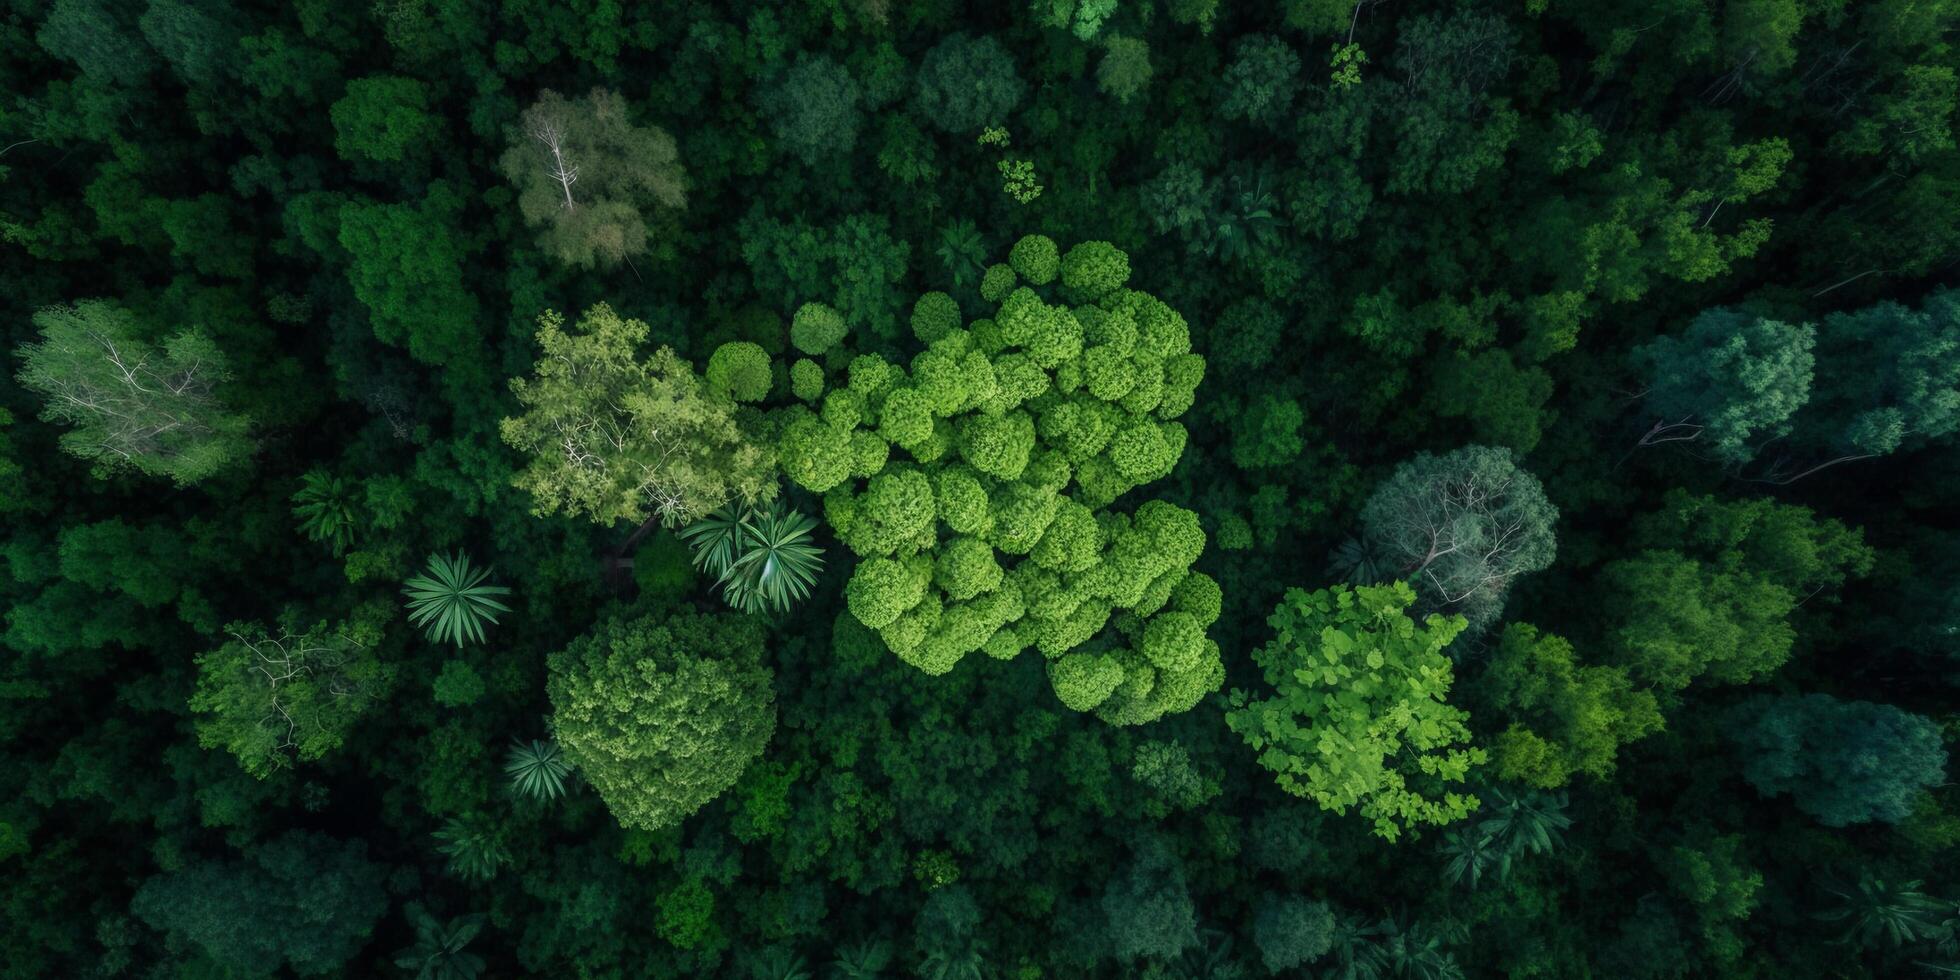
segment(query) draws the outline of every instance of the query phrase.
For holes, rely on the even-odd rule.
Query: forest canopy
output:
[[[1960,974],[1960,519],[1960,0],[1542,0],[1490,5],[1441,0],[759,0],[383,0],[0,0],[0,351],[0,972],[13,977],[868,980],[1944,977]]]

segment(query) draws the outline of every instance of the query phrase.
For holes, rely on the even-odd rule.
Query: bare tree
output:
[[[564,210],[577,210],[571,190],[572,185],[578,180],[579,172],[576,165],[568,163],[564,149],[564,129],[557,116],[545,116],[537,119],[530,130],[530,135],[544,145],[551,158],[551,164],[547,171],[548,176],[561,187],[564,198]]]

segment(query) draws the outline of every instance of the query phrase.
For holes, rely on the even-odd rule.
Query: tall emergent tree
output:
[[[643,523],[685,524],[731,501],[751,504],[773,498],[776,488],[772,454],[742,429],[733,400],[714,392],[674,350],[663,346],[643,361],[637,353],[649,330],[643,321],[621,318],[603,302],[587,311],[568,333],[559,314],[549,311],[540,316],[537,340],[543,351],[531,379],[512,379],[511,386],[526,412],[502,422],[504,440],[531,458],[514,482],[534,495],[537,514],[581,514],[604,526],[622,519]]]
[[[1557,551],[1553,529],[1558,515],[1536,477],[1518,467],[1509,449],[1470,445],[1439,457],[1425,452],[1404,463],[1373,493],[1361,512],[1363,541],[1375,567],[1390,576],[1413,582],[1427,609],[1461,614],[1474,630],[1486,627],[1500,616],[1507,591],[1515,577],[1549,567]]]
[[[649,250],[649,228],[685,206],[687,181],[674,138],[658,127],[633,125],[626,100],[611,91],[596,88],[586,96],[570,100],[547,88],[508,133],[509,147],[500,159],[500,170],[518,186],[518,205],[527,224],[540,228],[544,250],[565,264],[586,268],[615,266]]]
[[[1219,586],[1190,568],[1206,544],[1196,514],[1160,500],[1145,501],[1128,514],[1108,509],[1117,498],[1170,474],[1188,439],[1179,417],[1190,407],[1205,368],[1182,317],[1155,297],[1126,287],[1128,256],[1105,242],[1082,243],[1062,254],[1050,238],[1030,235],[1018,242],[981,291],[998,313],[968,321],[950,294],[928,292],[913,306],[912,331],[926,346],[905,369],[869,354],[850,362],[848,382],[829,391],[816,413],[797,405],[785,410],[780,446],[783,470],[797,484],[825,496],[825,516],[840,540],[862,559],[845,590],[848,609],[900,658],[930,674],[943,674],[975,650],[1007,660],[1034,646],[1047,659],[1050,684],[1063,705],[1115,724],[1142,724],[1189,709],[1223,682],[1222,662],[1205,629],[1220,615]]]
[[[32,317],[42,338],[21,348],[20,384],[45,398],[41,418],[73,427],[60,438],[64,450],[94,462],[98,477],[126,469],[173,479],[179,486],[196,482],[245,457],[252,449],[249,418],[226,410],[215,389],[228,378],[224,354],[196,327],[178,332],[157,346],[147,342],[133,313],[109,301],[83,301],[71,306],[46,308]]]
[[[762,664],[763,628],[756,620],[741,616],[682,613],[665,618],[611,619],[549,658],[548,694],[554,709],[553,730],[568,760],[590,782],[623,826],[648,830],[672,827],[729,788],[764,748],[775,730],[776,715],[771,671]]]
[[[1280,787],[1339,814],[1354,806],[1373,823],[1375,833],[1394,842],[1404,829],[1459,820],[1477,806],[1477,798],[1447,788],[1465,782],[1471,767],[1486,762],[1485,750],[1469,745],[1468,714],[1445,703],[1453,681],[1452,665],[1441,651],[1466,627],[1462,617],[1433,614],[1419,625],[1405,611],[1416,602],[1415,592],[1404,582],[1380,586],[1338,587],[1311,592],[1290,588],[1267,621],[1278,635],[1252,654],[1270,690],[1264,697],[1237,688],[1231,692],[1226,724],[1259,753],[1259,764],[1275,773]]]

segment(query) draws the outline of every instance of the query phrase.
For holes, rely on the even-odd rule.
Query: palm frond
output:
[[[565,781],[571,770],[556,742],[533,739],[529,743],[515,742],[507,757],[504,769],[510,779],[512,791],[527,798],[544,800],[555,799],[565,793]]]
[[[493,597],[511,594],[509,587],[485,583],[491,570],[473,568],[467,555],[459,552],[451,556],[432,555],[423,574],[411,578],[405,582],[403,592],[408,598],[409,620],[411,624],[423,627],[431,640],[463,646],[466,640],[481,643],[484,638],[484,625],[497,623],[496,614],[511,609]]]
[[[298,520],[298,529],[310,540],[328,544],[334,556],[339,557],[351,545],[363,521],[361,512],[347,481],[320,470],[314,470],[302,475],[302,487],[292,495],[292,513]]]

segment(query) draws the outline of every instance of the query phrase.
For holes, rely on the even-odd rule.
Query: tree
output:
[[[453,390],[475,391],[488,364],[476,297],[463,284],[463,265],[470,247],[454,233],[464,201],[454,187],[438,180],[419,203],[384,204],[365,201],[348,202],[339,208],[338,243],[351,258],[347,276],[357,298],[368,308],[374,335],[385,343],[404,348],[419,362],[445,367],[445,380]]]
[[[726,790],[761,752],[775,730],[776,714],[771,670],[761,664],[763,629],[751,618],[681,613],[668,618],[610,619],[549,658],[548,694],[554,709],[553,731],[566,757],[594,787],[622,826],[644,830],[673,827]]]
[[[1567,801],[1564,793],[1553,795],[1536,792],[1518,795],[1495,789],[1486,792],[1482,812],[1487,814],[1470,825],[1453,827],[1445,832],[1443,852],[1451,856],[1444,875],[1453,884],[1467,883],[1474,890],[1487,870],[1501,882],[1508,879],[1516,858],[1524,854],[1545,855],[1555,850],[1572,822],[1564,813]]]
[[[131,902],[131,912],[150,925],[192,945],[241,976],[272,976],[285,966],[303,977],[336,973],[367,944],[372,927],[388,906],[382,869],[367,861],[362,843],[340,841],[311,832],[293,831],[249,849],[242,860],[193,858],[183,868],[146,879]]]
[[[429,98],[426,84],[416,79],[393,76],[373,76],[348,81],[345,95],[333,104],[329,113],[336,131],[335,147],[343,159],[358,161],[398,162],[427,154],[437,133],[435,119],[428,114]]]
[[[861,127],[860,88],[847,70],[829,57],[804,53],[762,97],[762,111],[770,118],[773,131],[786,147],[811,166],[848,158]]]
[[[501,867],[510,862],[511,856],[504,840],[503,828],[491,818],[482,814],[471,814],[465,817],[448,819],[433,836],[438,843],[437,850],[448,858],[448,871],[468,882],[487,882],[494,878]]]
[[[822,565],[822,549],[810,542],[817,521],[798,511],[786,510],[778,500],[766,508],[721,508],[679,532],[692,548],[696,567],[715,577],[730,605],[745,613],[769,612],[784,613],[806,598]]]
[[[1948,931],[1953,903],[1942,901],[1921,891],[1922,881],[1893,881],[1866,872],[1854,887],[1833,886],[1827,889],[1837,900],[1834,906],[1816,915],[1821,921],[1842,923],[1846,938],[1867,949],[1878,947],[1881,937],[1887,946],[1896,949]]]
[[[283,625],[276,634],[254,624],[234,623],[226,628],[231,641],[197,657],[197,687],[188,704],[195,715],[199,745],[230,750],[244,770],[261,779],[298,762],[317,760],[339,746],[371,707],[385,698],[395,679],[396,667],[380,660],[374,647],[380,635],[379,610],[363,609],[347,624],[334,627],[321,623],[299,631]]]
[[[1663,509],[1635,520],[1628,544],[1643,551],[1606,563],[1596,583],[1606,632],[1601,647],[1607,661],[1625,666],[1633,680],[1675,692],[1704,676],[1718,684],[1746,683],[1770,675],[1787,660],[1796,635],[1787,621],[1800,602],[1870,570],[1874,555],[1859,532],[1832,520],[1819,520],[1807,509],[1762,499],[1727,502],[1674,490],[1665,497]]]
[[[1728,307],[1702,311],[1679,337],[1663,336],[1636,350],[1631,355],[1648,380],[1646,399],[1652,415],[1660,419],[1638,445],[1672,441],[1697,441],[1722,463],[1739,466],[1754,457],[1764,441],[1789,434],[1789,420],[1809,397],[1814,365],[1815,329],[1809,324],[1792,325]]]
[[[353,542],[365,522],[361,507],[354,497],[354,484],[320,469],[315,469],[303,474],[301,488],[292,495],[292,513],[299,521],[299,529],[309,540],[327,543],[335,557],[340,557]]]
[[[555,800],[565,793],[565,783],[572,771],[557,741],[532,739],[528,743],[514,741],[503,770],[510,781],[511,792],[521,797],[534,800]]]
[[[1294,969],[1325,955],[1332,949],[1335,925],[1334,913],[1325,902],[1313,901],[1298,895],[1267,894],[1261,901],[1253,925],[1254,943],[1268,972],[1278,974]]]
[[[1172,957],[1197,944],[1196,909],[1189,892],[1181,863],[1161,841],[1147,840],[1139,846],[1132,861],[1111,880],[1100,901],[1112,954],[1121,960],[1132,961],[1143,958],[1163,959]]]
[[[925,53],[919,67],[913,108],[921,118],[950,133],[963,134],[1006,123],[1009,115],[1022,98],[1025,87],[1014,68],[1013,60],[999,42],[991,37],[974,38],[963,33],[954,33],[941,40]]]
[[[1918,311],[1887,301],[1856,311],[1827,315],[1817,329],[1817,359],[1830,369],[1819,374],[1811,389],[1811,398],[1796,417],[1797,440],[1812,445],[1819,462],[1783,481],[1787,482],[1834,463],[1923,447],[1960,431],[1960,339],[1960,291],[1938,291]]]
[[[202,480],[244,459],[252,450],[250,418],[227,410],[216,392],[229,377],[223,352],[198,328],[182,330],[156,346],[147,342],[134,314],[108,301],[83,301],[72,306],[47,308],[33,316],[41,340],[18,349],[23,365],[17,377],[22,386],[43,396],[42,420],[73,427],[60,437],[63,450],[92,462],[95,475],[103,478],[125,469],[173,479],[180,487]]]
[[[586,312],[571,332],[563,331],[563,317],[552,311],[540,316],[537,340],[543,353],[531,378],[510,382],[525,414],[502,421],[503,440],[532,458],[514,483],[532,494],[540,516],[562,511],[608,525],[622,519],[682,525],[732,501],[752,504],[772,498],[776,489],[771,456],[738,422],[733,402],[704,385],[686,361],[664,346],[642,361],[636,354],[649,329],[643,321],[623,319],[601,303]]]
[[[1145,39],[1112,35],[1104,40],[1104,54],[1097,67],[1096,78],[1100,90],[1126,105],[1139,96],[1148,85],[1153,73],[1149,57],[1149,46]]]
[[[1465,781],[1471,768],[1486,761],[1485,750],[1471,746],[1466,713],[1445,703],[1454,675],[1442,649],[1464,629],[1464,619],[1431,614],[1419,625],[1405,613],[1417,598],[1409,585],[1398,582],[1386,586],[1338,587],[1312,592],[1290,588],[1267,622],[1278,635],[1253,653],[1269,691],[1263,698],[1241,689],[1232,690],[1226,722],[1259,756],[1260,765],[1274,772],[1282,789],[1342,815],[1355,806],[1379,836],[1394,842],[1405,829],[1460,820],[1478,805],[1475,797],[1444,788]]]
[[[1890,706],[1858,701],[1844,702],[1823,693],[1798,696],[1758,696],[1732,709],[1726,726],[1743,759],[1743,776],[1765,796],[1790,795],[1797,807],[1831,828],[1872,821],[1897,823],[1910,815],[1922,794],[1944,781],[1946,758],[1940,728],[1934,721]]]
[[[1535,477],[1517,466],[1509,449],[1469,446],[1438,457],[1425,452],[1402,464],[1376,490],[1360,512],[1363,541],[1391,575],[1414,582],[1426,608],[1462,614],[1473,629],[1482,629],[1500,616],[1508,588],[1515,577],[1549,567],[1557,549],[1553,530],[1558,514]]]
[[[395,953],[395,965],[404,970],[414,970],[415,980],[475,980],[485,967],[482,956],[467,951],[468,946],[480,932],[487,918],[481,914],[458,916],[444,922],[436,919],[420,903],[409,903],[406,913],[415,931],[416,943]]]
[[[546,88],[506,135],[509,146],[499,161],[500,171],[518,187],[518,207],[526,223],[539,229],[544,250],[560,262],[581,268],[611,268],[649,250],[651,225],[669,218],[686,205],[687,180],[675,140],[659,127],[634,125],[629,119],[626,101],[613,91],[595,88],[586,96],[571,101]]]
[[[485,583],[492,570],[488,568],[472,568],[468,555],[458,552],[450,556],[431,555],[424,572],[407,580],[402,591],[408,599],[409,624],[423,627],[429,639],[436,643],[449,642],[461,649],[466,639],[481,644],[484,640],[484,623],[495,625],[497,613],[511,610],[495,597],[511,594],[508,587]]]
[[[1580,772],[1602,780],[1612,775],[1619,747],[1661,730],[1663,722],[1653,693],[1635,689],[1625,667],[1580,663],[1570,642],[1525,623],[1507,624],[1475,689],[1499,713],[1514,720],[1489,744],[1492,763],[1498,778],[1544,789],[1558,789]]]
[[[973,651],[1008,660],[1033,645],[1047,658],[1050,683],[1061,703],[1114,724],[1142,724],[1190,708],[1223,680],[1217,648],[1203,633],[1220,610],[1216,583],[1188,569],[1205,547],[1196,514],[1160,501],[1146,501],[1128,515],[1104,509],[1134,488],[1169,475],[1188,439],[1179,418],[1190,406],[1204,369],[1182,317],[1153,296],[1123,288],[1129,274],[1127,256],[1106,243],[1084,243],[1063,254],[1051,239],[1029,235],[1012,249],[1003,274],[1021,285],[1002,295],[996,315],[962,324],[958,305],[946,294],[927,293],[915,306],[912,326],[929,345],[904,369],[868,354],[851,361],[848,385],[826,393],[820,410],[784,408],[778,454],[790,480],[825,497],[825,517],[838,538],[861,559],[844,591],[848,609],[901,659],[932,675],[944,674]],[[1049,302],[1037,288],[1071,298],[1076,305]]]
[[[1275,125],[1285,116],[1299,88],[1300,58],[1285,41],[1272,35],[1253,34],[1242,37],[1236,45],[1234,59],[1225,69],[1221,82],[1220,112],[1226,119],[1244,119],[1255,124]]]

